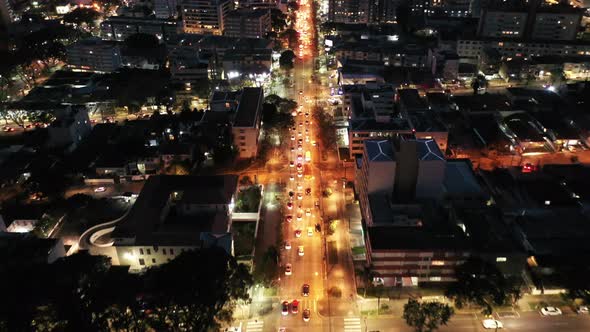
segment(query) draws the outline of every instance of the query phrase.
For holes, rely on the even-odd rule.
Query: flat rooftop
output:
[[[264,98],[263,89],[261,88],[244,88],[237,108],[236,115],[234,122],[234,127],[255,127],[261,111],[262,99]]]
[[[398,89],[397,91],[399,98],[400,102],[407,107],[410,111],[415,109],[422,110],[428,109],[428,106],[425,100],[421,97],[416,89]]]

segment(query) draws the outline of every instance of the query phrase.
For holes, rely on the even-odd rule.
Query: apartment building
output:
[[[67,47],[67,59],[68,67],[75,70],[102,72],[106,73],[115,71],[122,66],[122,59],[120,47],[116,42],[106,41],[96,38],[90,38],[88,39],[81,40]]]
[[[479,20],[478,35],[482,37],[501,37],[505,39],[508,38],[516,39],[524,37],[527,23],[528,12],[524,11],[506,10],[486,10]]]
[[[109,40],[123,41],[128,37],[137,33],[144,33],[153,35],[162,41],[168,41],[177,34],[177,22],[174,20],[154,18],[131,17],[121,16],[111,16],[102,22],[100,26],[102,39]]]
[[[263,38],[271,29],[270,11],[264,9],[260,9],[258,10],[235,10],[228,13],[225,21],[223,34],[226,36],[245,38]]]
[[[198,52],[191,48],[185,48],[179,47],[170,52],[170,67],[171,79],[173,83],[194,84],[198,84],[205,82],[209,79],[209,61],[206,59],[201,59]]]
[[[182,0],[181,3],[183,28],[185,33],[202,34],[206,34],[221,35],[223,32],[226,18],[229,12],[232,8],[232,3],[228,0]]]
[[[235,146],[238,148],[238,158],[246,159],[256,157],[258,152],[258,142],[260,134],[261,119],[262,113],[262,106],[264,97],[263,88],[244,88],[241,93],[236,110],[236,114],[233,122],[232,131]]]

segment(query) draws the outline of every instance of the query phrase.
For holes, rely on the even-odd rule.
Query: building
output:
[[[176,18],[178,15],[178,9],[177,11],[178,4],[177,0],[154,0],[153,3],[154,7],[154,11],[157,18],[167,19],[172,18]]]
[[[277,0],[237,0],[238,8],[245,8],[256,9],[265,8],[263,9],[275,8],[277,7]]]
[[[508,5],[501,7],[491,7],[484,10],[479,22],[478,35],[481,37],[498,37],[514,39],[553,41],[573,41],[576,37],[581,22],[583,11],[568,5],[540,6],[538,1],[534,1],[526,7]]]
[[[370,1],[364,0],[329,0],[328,5],[328,21],[336,23],[369,23],[369,13],[371,4]]]
[[[516,39],[523,38],[525,34],[525,29],[527,24],[528,12],[524,11],[494,9],[484,10],[484,14],[480,18],[478,30],[478,35],[482,37],[496,37]]]
[[[82,141],[82,140],[88,136],[91,131],[91,124],[89,118],[87,109],[84,107],[79,108],[73,108],[65,114],[57,117],[57,119],[48,127],[49,139],[47,143],[49,147],[65,147],[68,151],[72,151],[76,149]]]
[[[221,35],[224,30],[225,19],[232,7],[232,3],[228,0],[181,0],[182,18],[184,33]]]
[[[264,97],[263,88],[244,88],[242,92],[237,106],[236,113],[232,128],[232,132],[234,143],[238,150],[238,158],[253,158],[257,156],[258,150],[258,142],[260,134],[261,119],[262,113],[262,106]]]
[[[137,33],[141,33],[152,34],[162,41],[168,41],[177,34],[177,22],[174,20],[155,18],[132,17],[120,16],[110,16],[100,24],[101,33],[101,37],[106,40],[124,41],[128,37]]]
[[[98,38],[91,38],[79,41],[67,47],[67,61],[68,65],[71,69],[98,72],[112,72],[118,70],[122,65],[121,49],[117,43],[102,40]]]
[[[590,43],[579,41],[533,41],[511,40],[500,38],[489,38],[485,39],[459,39],[457,42],[457,52],[460,57],[465,58],[477,58],[481,56],[486,48],[496,49],[502,57],[507,57],[560,56],[590,56]]]
[[[245,38],[263,38],[271,29],[270,11],[264,9],[260,9],[258,10],[236,10],[229,12],[225,20],[223,33],[225,36]]]
[[[361,161],[361,165],[357,169],[357,183],[361,212],[367,226],[383,223],[388,217],[381,214],[388,209],[389,204],[398,204],[412,201],[416,198],[440,198],[443,191],[443,181],[445,176],[446,162],[443,155],[434,140],[426,140],[416,139],[409,136],[399,135],[393,139],[377,140],[365,140],[365,147]]]
[[[418,90],[414,89],[397,89],[397,98],[400,112],[406,112],[410,113],[415,112],[424,112],[429,110],[428,103],[419,95]]]
[[[221,62],[222,68],[222,77],[229,80],[234,79],[248,79],[257,83],[260,84],[266,81],[270,76],[272,64],[272,50],[268,49],[256,50],[245,49],[247,50],[236,50],[233,52],[225,54]]]
[[[343,114],[345,117],[353,119],[374,119],[378,122],[389,122],[394,116],[394,103],[395,91],[393,85],[386,83],[369,82],[365,84],[345,85],[342,86],[343,96],[342,100]]]
[[[209,61],[206,59],[202,59],[198,56],[200,55],[196,50],[189,48],[176,48],[169,54],[170,64],[171,81],[175,83],[187,84],[194,85],[200,85],[207,82],[209,78]]]
[[[238,177],[234,175],[212,176],[168,176],[160,175],[150,177],[146,182],[132,208],[115,226],[111,236],[113,243],[111,247],[102,248],[94,247],[89,251],[94,254],[105,254],[111,257],[113,265],[129,265],[131,271],[139,272],[148,267],[155,266],[168,262],[184,251],[214,246],[220,247],[233,254],[233,242],[230,230],[232,213]]]

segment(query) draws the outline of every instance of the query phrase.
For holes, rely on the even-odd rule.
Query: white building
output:
[[[244,88],[242,92],[237,106],[236,113],[232,128],[234,143],[238,149],[238,158],[253,158],[257,156],[258,150],[258,142],[260,134],[261,119],[262,113],[262,106],[264,97],[263,88]]]

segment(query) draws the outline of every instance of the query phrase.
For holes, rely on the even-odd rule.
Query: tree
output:
[[[483,313],[488,315],[492,313],[494,306],[502,306],[512,304],[520,298],[521,294],[521,285],[518,279],[514,279],[506,278],[496,266],[479,258],[471,258],[455,269],[455,273],[457,281],[449,286],[446,291],[446,296],[454,300],[455,304],[459,309],[467,305],[474,304],[481,307]]]
[[[166,168],[165,173],[169,175],[188,175],[190,174],[191,166],[189,161],[185,159],[175,158],[174,158]]]
[[[278,266],[279,256],[279,252],[275,246],[270,246],[264,253],[255,266],[254,273],[254,279],[256,282],[266,286],[270,286],[277,277],[279,271]]]
[[[293,68],[294,61],[296,57],[295,56],[294,52],[290,50],[285,50],[287,51],[282,52],[279,59],[279,65],[284,68],[290,69]]]
[[[156,330],[177,330],[181,328],[196,331],[206,331],[217,328],[222,323],[230,321],[237,300],[249,300],[248,290],[253,284],[252,277],[245,265],[237,263],[233,257],[219,247],[212,247],[206,249],[184,252],[171,261],[156,268],[150,269],[146,274],[146,293],[151,295],[150,301],[156,309],[155,315],[157,319],[149,324],[165,325],[166,328],[156,328]],[[201,269],[206,267],[206,273]]]
[[[296,1],[291,1],[287,3],[287,5],[288,9],[295,12],[299,10],[300,7],[298,2]]]
[[[276,8],[271,8],[270,10],[271,20],[271,24],[273,31],[278,32],[284,30],[287,26],[287,21],[286,23],[287,15],[285,14],[280,10]]]
[[[418,332],[430,332],[435,330],[442,325],[446,325],[454,313],[454,309],[448,306],[448,305],[436,302],[431,302],[421,303],[414,299],[409,299],[407,304],[404,305],[403,317],[407,324],[412,327]]]
[[[363,290],[364,292],[362,297],[366,297],[368,289],[372,287],[373,285],[373,281],[376,274],[373,270],[373,266],[369,265],[364,265],[363,267],[355,270],[356,274],[361,280],[364,286]]]
[[[318,107],[312,112],[314,120],[320,128],[320,140],[322,144],[324,149],[335,149],[337,145],[337,141],[336,130],[334,126],[334,121],[332,116],[319,107]]]
[[[566,79],[562,66],[558,66],[557,68],[553,68],[550,72],[550,81],[553,86],[557,86],[557,87],[564,83]]]
[[[63,18],[64,22],[80,26],[81,25],[85,24],[88,26],[94,26],[96,21],[100,17],[100,13],[90,8],[81,7],[74,10],[66,14],[65,14]]]

